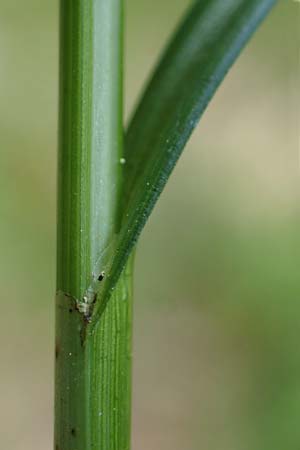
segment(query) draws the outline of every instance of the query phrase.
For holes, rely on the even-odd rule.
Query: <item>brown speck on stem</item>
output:
[[[60,351],[59,345],[56,341],[55,348],[55,358],[57,359],[59,355]]]

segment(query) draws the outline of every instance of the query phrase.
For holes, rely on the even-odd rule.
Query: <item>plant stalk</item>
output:
[[[131,309],[132,289],[131,285],[132,275],[130,262],[124,271],[112,296],[100,320],[83,344],[79,331],[82,327],[82,319],[75,309],[73,299],[61,293],[57,295],[56,332],[56,387],[55,410],[55,450],[126,450],[130,449],[131,383]]]
[[[122,118],[122,0],[60,0],[60,93],[59,118],[58,199],[56,334],[55,426],[55,450],[125,450],[129,449],[130,419],[131,322],[131,298],[132,260],[128,264],[99,320],[93,322],[93,311],[101,302],[101,293],[109,275],[109,262],[114,251],[115,237],[119,230],[122,182],[123,129]]]

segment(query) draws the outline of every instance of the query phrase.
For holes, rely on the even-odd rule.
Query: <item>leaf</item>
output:
[[[257,27],[277,1],[275,0],[198,0],[190,9],[165,51],[139,103],[131,121],[125,139],[125,153],[122,220],[117,240],[117,248],[109,275],[109,288],[113,288],[139,236],[187,141],[216,90],[242,49],[254,32]]]

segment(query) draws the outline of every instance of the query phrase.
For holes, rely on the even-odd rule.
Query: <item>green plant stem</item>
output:
[[[119,281],[109,304],[97,321],[90,323],[94,306],[101,302],[101,286],[106,284],[105,274],[114,249],[115,237],[119,230],[120,208],[120,196],[122,185],[122,166],[120,162],[123,141],[122,116],[122,0],[61,0],[60,47],[60,80],[58,194],[56,335],[55,438],[55,450],[126,450],[129,446],[130,401],[129,397],[130,375],[131,297],[131,261]]]
[[[83,345],[78,331],[82,326],[82,319],[74,310],[74,301],[71,297],[67,297],[62,293],[58,293],[57,300],[56,335],[57,339],[56,352],[55,450],[128,450],[130,446],[131,361],[131,308],[132,290],[131,285],[132,275],[130,262],[123,273],[113,294],[101,318]]]

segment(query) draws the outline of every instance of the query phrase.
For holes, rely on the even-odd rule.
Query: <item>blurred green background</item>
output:
[[[282,0],[251,42],[219,90],[190,142],[144,232],[138,248],[135,277],[133,428],[133,450],[300,450],[300,375],[299,178],[299,94],[299,3]],[[58,2],[34,0],[0,0],[0,214],[0,225],[2,309],[0,319],[1,354],[0,397],[0,447],[7,450],[52,450],[53,368],[55,261],[55,224],[58,56]],[[169,34],[189,2],[185,0],[126,0],[126,106],[127,116],[148,73]]]

